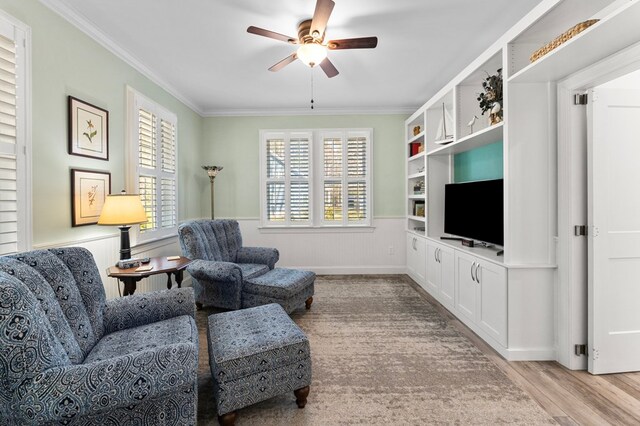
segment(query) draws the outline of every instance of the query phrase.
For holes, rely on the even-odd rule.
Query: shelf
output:
[[[426,232],[422,231],[413,230],[410,229],[406,231],[409,233],[420,237],[425,237],[425,233]]]
[[[503,137],[503,121],[490,127],[486,128],[460,139],[457,141],[450,144],[438,148],[428,153],[429,156],[458,154],[472,149],[487,145],[494,142],[502,141]]]
[[[408,158],[408,161],[413,161],[421,158],[425,156],[425,151],[423,151],[413,156]]]
[[[417,195],[410,194],[409,196],[408,194],[408,199],[413,200],[425,200],[425,194],[421,194]]]
[[[615,12],[600,21],[518,72],[508,79],[508,83],[532,83],[556,81],[587,67],[604,58],[624,48],[636,43],[640,37],[640,2],[630,2],[625,6],[621,7]]]
[[[416,141],[422,138],[424,138],[425,134],[425,131],[423,131],[418,134],[410,138],[407,142],[408,144]]]
[[[418,178],[425,177],[425,172],[421,172],[413,174],[407,176],[407,179],[413,179]]]
[[[421,216],[417,216],[409,215],[406,217],[411,220],[422,222],[426,222],[426,218]]]

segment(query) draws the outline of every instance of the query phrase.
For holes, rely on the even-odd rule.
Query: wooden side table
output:
[[[166,273],[168,277],[167,284],[167,288],[171,290],[172,284],[171,275],[174,275],[179,289],[183,279],[183,271],[191,262],[191,260],[182,256],[176,260],[167,260],[167,256],[150,258],[150,262],[140,266],[152,266],[153,268],[148,271],[135,271],[140,267],[136,267],[125,269],[121,269],[116,266],[109,267],[106,271],[108,276],[116,278],[124,283],[124,289],[122,295],[127,296],[135,293],[137,282],[147,277],[158,274]]]

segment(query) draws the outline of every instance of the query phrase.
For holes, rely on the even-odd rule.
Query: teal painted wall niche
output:
[[[458,183],[483,180],[498,179],[503,179],[503,142],[499,141],[494,143],[465,152],[454,155],[454,182]]]

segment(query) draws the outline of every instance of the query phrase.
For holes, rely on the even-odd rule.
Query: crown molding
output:
[[[196,105],[195,103],[141,62],[140,60],[116,43],[104,33],[98,29],[96,25],[60,0],[38,0],[44,5],[59,15],[99,44],[163,89],[196,113],[201,116],[205,116],[201,108]]]
[[[317,108],[312,110],[308,108],[302,108],[280,109],[276,108],[264,109],[237,109],[215,110],[209,110],[204,112],[203,117],[223,117],[246,116],[288,116],[349,115],[379,115],[410,114],[415,112],[418,106],[387,108],[386,107],[372,108],[363,107],[359,108]]]

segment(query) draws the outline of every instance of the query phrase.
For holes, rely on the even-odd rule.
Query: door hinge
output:
[[[574,228],[574,235],[577,236],[587,236],[587,226],[585,225],[575,225]]]
[[[586,94],[575,94],[574,97],[574,105],[587,105],[588,101],[588,95]]]
[[[575,355],[578,356],[583,356],[581,355],[587,356],[587,345],[585,344],[576,344],[575,347]]]

